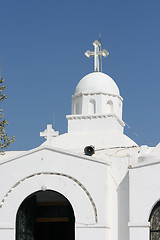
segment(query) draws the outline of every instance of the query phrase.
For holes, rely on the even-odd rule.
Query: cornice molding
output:
[[[117,95],[109,93],[97,92],[98,93],[92,92],[94,93],[89,92],[91,93],[87,92],[89,93],[85,92],[86,93],[81,92],[83,93],[79,93],[72,95],[72,99],[73,99],[80,96],[93,95],[105,95],[119,98],[123,103],[123,98],[119,95]]]
[[[99,119],[111,117],[115,118],[120,124],[123,128],[125,125],[123,121],[118,118],[115,114],[105,114],[97,115],[99,114],[90,115],[86,115],[79,114],[75,115],[68,115],[65,117],[69,120],[85,119]]]

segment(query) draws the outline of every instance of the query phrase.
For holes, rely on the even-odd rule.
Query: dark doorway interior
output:
[[[75,240],[74,233],[74,223],[75,223],[73,210],[71,205],[67,199],[59,193],[52,191],[44,191],[46,192],[39,191],[26,198],[21,205],[19,209],[17,214],[16,229],[16,240],[57,240],[63,240],[61,239],[70,240]]]
[[[61,240],[65,239],[69,240],[74,238],[72,236],[72,238],[70,237],[69,224],[68,222],[51,222],[47,223],[38,223],[36,227],[37,227],[37,229],[36,240],[53,240],[53,239],[57,240]]]

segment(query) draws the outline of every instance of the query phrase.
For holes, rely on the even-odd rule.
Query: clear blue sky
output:
[[[2,56],[2,73],[5,80],[7,98],[3,105],[5,115],[10,125],[6,128],[9,136],[15,135],[16,139],[15,143],[11,145],[10,150],[27,150],[38,146],[43,142],[43,138],[39,138],[39,132],[44,130],[47,124],[53,122],[53,115],[55,112],[55,128],[62,133],[67,132],[67,121],[64,115],[71,114],[71,96],[74,92],[76,85],[83,76],[93,71],[93,59],[87,59],[83,53],[88,49],[92,50],[92,42],[98,38],[100,31],[102,36],[102,47],[107,49],[110,53],[107,59],[103,59],[103,72],[111,76],[119,86],[121,95],[124,99],[123,112],[123,120],[129,124],[141,137],[155,145],[160,141],[160,106],[160,0],[136,0],[132,1],[126,0],[101,0],[97,1],[93,0],[70,1],[38,0],[12,0],[4,1],[0,0],[0,56]],[[138,144],[146,144],[146,142],[139,139],[135,136],[126,128],[125,133],[135,140]]]

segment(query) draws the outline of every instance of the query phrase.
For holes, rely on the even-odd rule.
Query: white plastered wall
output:
[[[123,126],[124,128],[123,122],[119,122],[116,116],[111,114],[112,115],[105,115],[101,116],[97,115],[91,116],[81,116],[83,115],[75,116],[71,115],[67,116],[68,120],[68,131],[69,133],[80,132],[86,132],[101,131],[99,132],[114,130],[118,131],[123,133]]]
[[[130,193],[129,197],[130,201],[130,220],[129,224],[130,232],[130,240],[139,239],[144,239],[149,240],[150,232],[150,225],[149,218],[152,210],[154,206],[160,199],[160,165],[157,161],[157,163],[142,166],[137,164],[136,168],[130,169],[130,181],[129,179],[130,184],[129,185]],[[144,161],[145,163],[145,158]]]
[[[53,190],[59,192],[67,198],[71,204],[74,210],[76,226],[76,239],[97,239],[98,235],[104,240],[107,233],[107,219],[106,214],[107,190],[106,179],[107,169],[106,165],[85,159],[78,158],[74,156],[44,149],[40,151],[34,152],[31,154],[25,155],[16,159],[0,165],[0,174],[1,178],[0,189],[0,199],[2,206],[0,209],[0,239],[4,240],[8,239],[15,240],[15,225],[17,210],[24,199],[31,194],[37,191],[41,190],[41,186],[45,185],[48,190]]]

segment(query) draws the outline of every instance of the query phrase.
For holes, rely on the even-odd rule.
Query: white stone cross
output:
[[[101,42],[100,44],[96,39],[93,43],[94,49],[94,51],[87,50],[85,53],[85,55],[89,58],[93,56],[94,56],[94,70],[95,72],[99,72],[99,56],[107,57],[109,54],[109,52],[105,49],[104,49],[101,51],[99,51],[99,47],[101,46]]]
[[[54,131],[54,129],[52,129],[52,124],[47,124],[47,130],[46,128],[44,132],[40,132],[40,136],[42,137],[46,137],[44,138],[48,140],[47,141],[50,145],[52,137],[55,137],[60,134],[59,133],[58,131]]]

